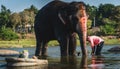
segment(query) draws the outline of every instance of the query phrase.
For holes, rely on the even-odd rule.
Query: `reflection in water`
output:
[[[87,69],[87,56],[82,56],[81,60],[80,67],[81,68]]]
[[[77,56],[71,56],[69,57],[61,57],[60,62],[61,63],[58,63],[54,64],[56,63],[50,64],[49,63],[48,69],[87,69],[88,68],[87,65],[87,57],[85,56],[80,57],[82,58],[77,58]],[[80,60],[80,63],[78,63],[79,61],[77,60]]]
[[[104,69],[105,65],[104,64],[104,57],[100,56],[92,56],[91,60],[90,57],[86,56],[82,56],[79,58],[76,56],[71,56],[69,57],[62,57],[60,58],[60,62],[54,62],[50,63],[47,65],[32,66],[28,67],[6,67],[6,69]],[[54,60],[56,60],[55,58]]]
[[[77,60],[76,56],[70,56],[68,57],[61,57],[61,64],[65,65],[67,66],[61,66],[60,69],[76,69],[77,65]]]
[[[48,69],[77,69],[77,60],[76,56],[69,56],[65,57],[65,55],[63,58],[63,55],[60,59],[60,62],[56,63],[54,62],[53,64],[53,62],[48,65]]]
[[[38,66],[34,66],[22,67],[7,67],[7,69],[48,69],[48,65],[40,65]]]
[[[91,65],[88,66],[91,67],[93,69],[103,69],[105,67],[104,62],[104,58],[101,56],[92,56]]]
[[[77,64],[77,60],[76,56],[70,56],[68,57],[61,57],[61,62],[62,64],[66,63],[71,64]]]
[[[75,56],[72,56],[68,57],[61,57],[60,62],[58,59],[58,62],[55,58],[52,60],[56,60],[51,62],[47,65],[34,66],[28,67],[7,67],[4,69],[105,69],[105,65],[104,62],[104,60],[105,62],[104,57],[100,56],[92,56],[91,58],[88,56],[80,56],[80,58],[79,58]],[[49,62],[49,59],[48,60]]]
[[[88,66],[88,61],[87,56],[82,56],[80,66],[80,68],[87,69],[89,68],[94,69],[103,69],[105,67],[104,62],[104,57],[100,56],[92,56],[91,61],[90,59],[91,64],[89,65]]]

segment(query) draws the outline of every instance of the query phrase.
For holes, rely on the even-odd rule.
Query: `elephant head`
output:
[[[80,40],[81,47],[82,53],[83,55],[87,55],[86,44],[87,29],[87,18],[89,17],[87,17],[85,4],[82,2],[71,2],[73,3],[69,3],[67,7],[64,8],[66,12],[66,13],[65,17],[67,14],[67,18],[70,18],[68,19],[69,21],[70,23],[67,24],[72,27],[69,28],[72,28],[72,31],[77,32]],[[59,17],[61,21],[65,24],[66,24],[66,20],[68,22],[66,19],[65,21],[64,15],[60,15],[62,16],[59,15]]]

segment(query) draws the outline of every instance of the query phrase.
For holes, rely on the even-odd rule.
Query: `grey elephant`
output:
[[[82,2],[74,2],[68,3],[57,0],[53,1],[52,1],[46,5],[42,8],[40,9],[35,18],[35,22],[34,26],[36,39],[36,47],[35,56],[47,56],[47,43],[52,40],[57,40],[59,42],[60,46],[60,52],[61,56],[69,56],[74,55],[76,54],[75,50],[76,52],[76,39],[74,33],[77,33],[79,37],[81,46],[82,53],[83,55],[87,55],[86,44],[86,43],[87,25],[86,27],[87,20],[87,16],[85,6],[86,5]]]

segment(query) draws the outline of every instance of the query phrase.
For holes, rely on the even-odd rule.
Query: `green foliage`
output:
[[[87,6],[86,10],[87,8],[87,14],[89,15],[89,19],[92,19],[90,20],[94,19],[95,15],[96,16],[97,11],[97,7],[88,5]]]
[[[87,30],[87,35],[93,35],[94,34],[91,30]]]
[[[0,38],[3,40],[11,40],[18,39],[18,35],[9,28],[1,28],[0,33]]]
[[[114,35],[115,34],[115,30],[112,25],[105,25],[100,27],[101,31],[101,35]]]
[[[105,25],[101,26],[100,27],[101,32],[98,33],[101,33],[101,35],[114,35],[115,33],[115,21],[113,21],[107,18],[103,18],[102,23]]]
[[[120,6],[117,6],[112,9],[111,19],[116,21],[119,22],[120,20]]]
[[[96,25],[98,26],[103,25],[105,24],[101,21],[105,18],[111,18],[112,16],[112,10],[116,7],[112,4],[100,4],[100,6],[98,8],[96,16]]]
[[[4,27],[5,28],[10,28],[14,30],[15,33],[15,31],[18,32],[24,32],[22,31],[28,32],[27,27],[28,29],[28,24],[30,28],[31,25],[31,29],[34,24],[34,20],[35,16],[38,11],[36,7],[33,5],[30,6],[30,8],[24,9],[24,11],[18,13],[16,12],[11,14],[11,11],[8,9],[3,5],[1,5],[0,16],[0,28]],[[27,30],[24,30],[25,29]]]
[[[18,13],[14,13],[10,15],[10,24],[12,24],[12,27],[15,32],[15,28],[18,24],[19,26],[21,22],[21,18],[19,14]]]
[[[54,40],[52,41],[51,41],[47,44],[50,46],[59,46],[59,45],[58,41]]]
[[[105,44],[120,44],[120,40],[118,39],[103,39],[105,40]]]
[[[114,26],[117,28],[115,28],[118,34],[116,35],[119,35],[120,33],[120,5],[118,6],[117,6],[112,10],[112,14],[111,19],[112,20],[116,21],[116,25]]]
[[[25,9],[25,11],[27,11],[31,12],[31,11],[35,13],[33,14],[37,14],[38,10],[34,5],[31,5],[30,8]]]
[[[10,19],[9,18],[11,13],[12,12],[3,5],[1,5],[1,9],[0,18],[0,28],[4,26],[5,28],[6,26],[9,22]]]
[[[88,19],[87,24],[87,28],[91,28],[92,22],[92,20]]]
[[[99,16],[101,13],[102,17],[103,17],[107,18],[111,16],[112,10],[115,6],[112,4],[100,4],[99,8],[98,9]]]

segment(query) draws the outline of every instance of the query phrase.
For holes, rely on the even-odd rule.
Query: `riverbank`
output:
[[[30,47],[35,47],[36,45],[36,40],[32,38],[33,39],[24,39],[14,40],[8,41],[0,40],[0,48],[14,48],[12,47],[17,48]],[[120,44],[120,39],[103,39],[105,40],[105,44],[108,45],[116,44]],[[56,41],[50,41],[48,44],[48,46],[57,46],[60,44]],[[77,45],[80,45],[79,40],[77,40]],[[88,43],[87,42],[87,44],[88,44]]]
[[[12,40],[8,41],[0,40],[0,48],[13,48],[13,47],[17,48],[30,47],[34,47],[35,45],[35,39],[21,39],[17,40]]]
[[[0,40],[0,48],[18,48],[31,47],[35,47],[36,45],[36,41],[33,37],[32,39],[24,39],[12,40],[8,41]],[[50,41],[48,44],[48,46],[56,46],[60,44],[56,41]]]

